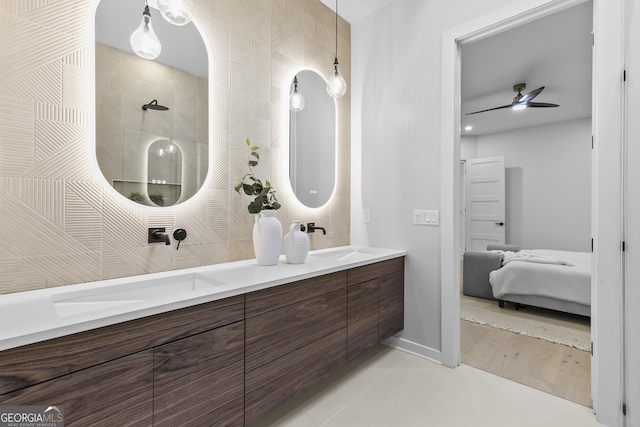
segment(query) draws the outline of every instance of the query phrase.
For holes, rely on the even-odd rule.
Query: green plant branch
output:
[[[278,210],[281,206],[276,197],[276,190],[273,189],[269,181],[265,180],[264,184],[260,179],[255,176],[254,169],[258,164],[260,157],[257,151],[260,147],[251,145],[251,141],[248,137],[245,142],[250,149],[248,164],[249,173],[245,174],[240,181],[234,188],[237,193],[242,194],[241,189],[244,194],[255,198],[248,204],[248,209],[249,213],[256,214],[263,210]]]

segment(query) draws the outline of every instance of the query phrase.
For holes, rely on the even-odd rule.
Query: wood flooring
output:
[[[511,380],[592,408],[590,384],[591,356],[589,352],[531,337],[461,320],[461,362],[466,364]]]

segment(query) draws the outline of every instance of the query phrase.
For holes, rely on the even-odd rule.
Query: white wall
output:
[[[522,248],[550,249],[589,252],[591,245],[591,119],[588,118],[479,136],[476,139],[476,154],[478,158],[505,155],[506,172],[506,243],[518,245]]]
[[[460,159],[463,160],[473,159],[478,157],[477,152],[477,136],[460,136]]]
[[[398,0],[352,25],[352,198],[352,243],[406,249],[408,253],[406,264],[405,329],[400,336],[414,351],[440,360],[441,339],[440,274],[440,227],[412,225],[412,209],[440,209],[440,95],[441,45],[442,32],[490,11],[509,4],[511,0],[453,0],[447,1]],[[371,222],[364,225],[359,214],[363,208],[371,209]]]

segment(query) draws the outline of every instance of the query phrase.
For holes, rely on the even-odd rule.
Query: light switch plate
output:
[[[413,223],[420,225],[439,225],[439,211],[435,210],[413,210]]]

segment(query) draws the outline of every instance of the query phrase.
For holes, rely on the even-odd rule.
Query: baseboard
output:
[[[421,357],[426,358],[435,362],[440,363],[442,358],[441,351],[413,342],[403,338],[391,337],[383,342],[383,344],[408,352]]]

